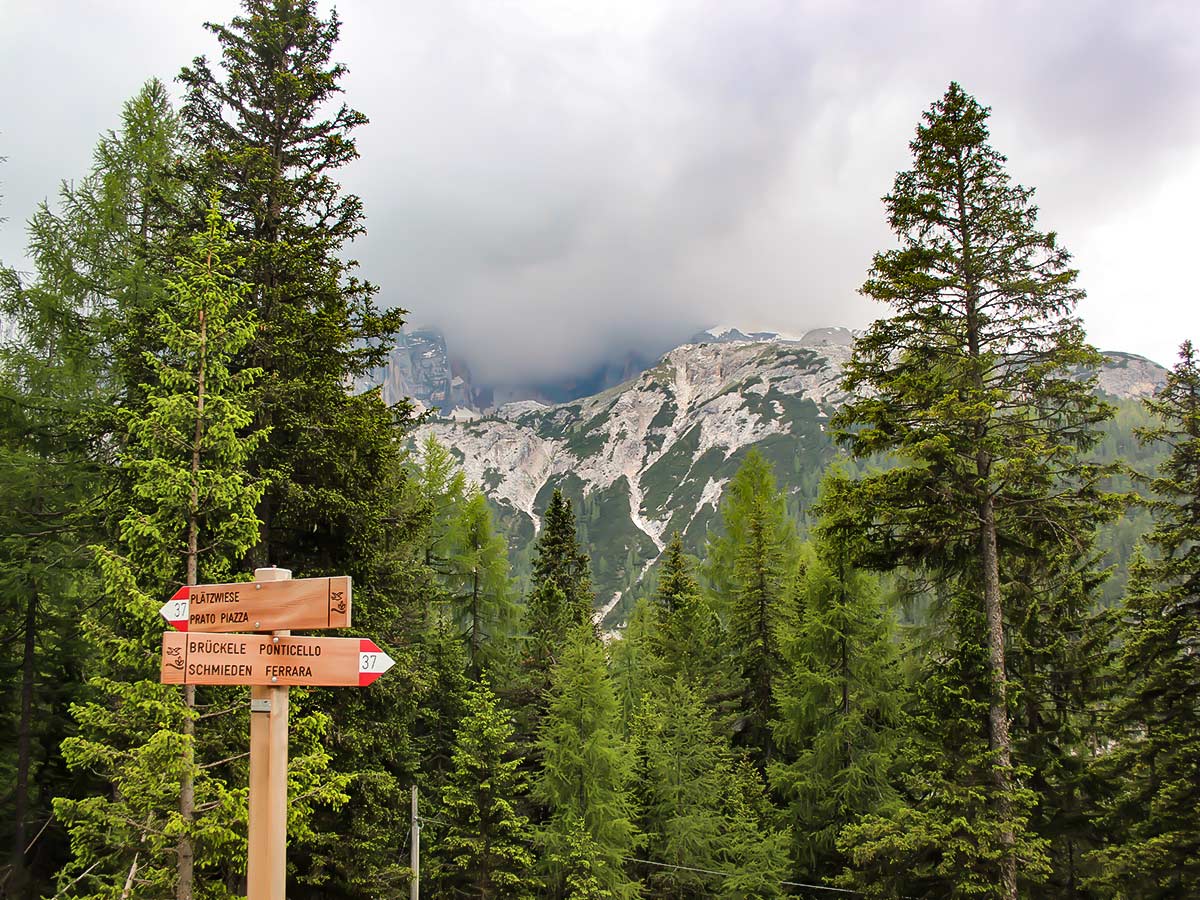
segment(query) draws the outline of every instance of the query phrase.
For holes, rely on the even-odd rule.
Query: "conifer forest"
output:
[[[420,430],[429,413],[358,385],[385,360],[407,316],[361,275],[351,255],[370,206],[340,184],[366,117],[344,91],[338,17],[309,0],[244,0],[239,16],[208,26],[221,51],[186,64],[173,86],[149,79],[96,142],[87,172],[64,172],[61,189],[27,221],[29,268],[0,268],[0,312],[8,326],[0,353],[0,896],[62,900],[225,900],[246,895],[249,698],[245,687],[161,684],[162,604],[182,586],[247,581],[258,566],[353,579],[354,629],[396,660],[369,688],[291,688],[287,804],[287,897],[299,900],[411,897],[412,787],[419,797],[420,896],[488,900],[756,900],[779,897],[952,898],[1200,898],[1200,353],[1185,339],[1162,389],[1136,406],[1096,390],[1101,357],[1084,332],[1073,260],[992,141],[985,102],[953,82],[904,133],[877,136],[910,153],[878,210],[893,239],[862,266],[861,288],[880,318],[857,336],[843,377],[848,399],[828,422],[834,452],[801,516],[766,454],[747,452],[698,551],[675,534],[637,589],[622,627],[604,631],[578,505],[558,490],[538,510],[532,554],[518,573],[501,517],[450,447]]]

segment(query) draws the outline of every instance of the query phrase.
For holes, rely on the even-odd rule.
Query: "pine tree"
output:
[[[443,858],[444,889],[452,896],[494,900],[519,900],[535,896],[537,884],[533,877],[532,829],[528,819],[516,812],[516,801],[525,790],[513,741],[513,728],[485,679],[467,695],[467,713],[457,730],[450,777],[442,793],[444,813],[450,824],[438,852]]]
[[[637,835],[633,820],[633,802],[630,794],[631,756],[619,736],[619,714],[606,666],[603,648],[590,625],[577,625],[569,634],[560,661],[553,671],[547,713],[538,736],[543,766],[533,788],[534,797],[546,806],[550,815],[540,834],[556,896],[562,898],[569,873],[562,861],[571,858],[571,832],[580,822],[593,848],[592,872],[601,888],[616,897],[635,897],[638,885],[625,876],[623,858],[631,854]]]
[[[1200,617],[1196,616],[1200,600],[1200,362],[1190,341],[1183,343],[1179,360],[1159,393],[1146,403],[1159,422],[1139,435],[1144,442],[1163,441],[1171,453],[1152,480],[1154,527],[1144,539],[1147,551],[1134,560],[1123,618],[1120,676],[1126,690],[1111,713],[1115,734],[1111,751],[1098,760],[1099,776],[1118,785],[1104,822],[1113,840],[1092,857],[1102,868],[1092,881],[1101,896],[1127,898],[1176,898],[1200,894],[1200,652]]]
[[[846,370],[846,388],[858,396],[839,413],[835,426],[856,457],[890,452],[901,464],[860,481],[856,504],[866,524],[866,543],[877,566],[912,565],[939,578],[953,577],[963,589],[952,593],[955,602],[976,603],[986,627],[978,636],[986,650],[987,730],[992,762],[992,814],[998,822],[994,880],[1000,897],[1016,900],[1023,813],[1017,808],[1006,633],[1004,554],[1032,533],[1048,533],[1066,551],[1071,533],[1088,537],[1116,508],[1097,487],[1105,472],[1081,461],[1111,410],[1093,394],[1094,380],[1078,374],[1100,363],[1072,312],[1083,294],[1055,235],[1038,231],[1031,190],[1011,183],[1002,156],[988,145],[987,111],[953,83],[943,98],[930,107],[912,143],[913,168],[899,174],[885,202],[900,248],[877,254],[862,293],[893,306],[894,316],[876,323],[860,338]]]
[[[760,766],[769,762],[775,749],[769,723],[775,718],[774,685],[784,666],[780,646],[781,629],[793,626],[795,611],[790,574],[797,562],[798,541],[794,526],[787,514],[785,497],[777,490],[770,464],[757,450],[750,451],[728,488],[720,510],[721,532],[709,541],[705,564],[718,604],[727,614],[726,636],[734,673],[743,682],[737,727],[740,742],[752,750]]]
[[[796,841],[795,858],[802,871],[815,874],[841,870],[845,860],[835,851],[838,832],[863,814],[877,811],[896,800],[893,779],[904,701],[895,620],[884,604],[877,579],[853,567],[853,549],[833,528],[820,527],[815,556],[807,566],[803,582],[803,612],[796,631],[785,640],[786,672],[775,685],[779,717],[773,724],[775,736],[788,761],[773,764],[769,773],[773,789],[787,801]],[[846,488],[844,477],[827,475],[818,509],[824,527],[834,524],[840,503],[837,495]]]

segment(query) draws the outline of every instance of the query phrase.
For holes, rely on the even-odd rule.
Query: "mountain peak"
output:
[[[818,346],[827,344],[849,346],[853,343],[854,335],[850,329],[838,326],[813,329],[799,334],[766,330],[759,331],[745,330],[736,326],[718,325],[697,333],[686,342],[692,344],[742,342],[771,342],[798,343],[805,346]]]

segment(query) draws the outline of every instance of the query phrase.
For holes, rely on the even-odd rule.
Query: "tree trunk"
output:
[[[31,578],[25,612],[22,672],[20,695],[20,716],[17,734],[17,768],[14,792],[14,832],[11,856],[11,886],[15,893],[23,892],[25,877],[25,850],[28,833],[26,820],[29,813],[29,778],[31,765],[33,704],[34,690],[38,596],[36,581]]]
[[[1011,744],[1007,703],[1007,684],[1002,603],[999,584],[997,540],[993,499],[987,495],[981,511],[982,525],[981,544],[991,692],[989,704],[989,723],[990,747],[997,757],[992,772],[997,795],[996,809],[1002,823],[1000,838],[1004,851],[1000,860],[1002,896],[1007,900],[1017,900],[1015,838],[1011,822],[1012,808],[1011,801],[1012,779]]]
[[[177,873],[176,900],[192,900],[194,877],[194,848],[190,828],[195,814],[194,754],[195,722],[193,714],[195,706],[195,685],[186,684],[183,692],[185,709],[183,727],[184,744],[183,769],[180,791],[180,814],[185,826],[177,846]],[[186,580],[188,585],[196,585],[198,580],[199,526],[199,479],[204,430],[206,339],[206,316],[203,306],[198,316],[199,344],[196,415],[191,464],[191,485],[187,537]],[[207,263],[211,273],[211,251]]]
[[[471,644],[470,650],[471,654],[471,665],[473,677],[478,680],[481,673],[481,667],[479,661],[479,657],[481,650],[481,627],[479,609],[479,580],[478,565],[473,568]]]
[[[990,485],[992,458],[984,443],[987,437],[986,422],[977,422],[975,429],[977,448],[975,457],[976,469],[984,493],[980,506],[980,547],[991,688],[989,703],[989,746],[996,756],[992,776],[997,794],[995,808],[1001,823],[1000,840],[1003,851],[1000,860],[1001,889],[1004,900],[1017,900],[1015,836],[1012,826],[1012,776],[1011,743],[1008,711],[1002,598],[1000,593],[997,536],[994,502]],[[983,373],[978,367],[981,357],[981,327],[979,313],[979,281],[973,257],[973,229],[967,199],[967,172],[960,148],[956,153],[958,224],[962,252],[960,274],[964,294],[967,338],[972,386],[979,400],[986,394]]]

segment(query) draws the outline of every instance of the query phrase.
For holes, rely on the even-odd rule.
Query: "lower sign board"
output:
[[[350,627],[351,622],[351,580],[347,575],[274,581],[184,586],[160,609],[160,614],[178,631],[223,632],[318,629]]]
[[[161,682],[167,684],[298,686],[367,686],[392,667],[394,661],[368,638],[299,637],[243,634],[219,634],[164,632],[162,644]]]

